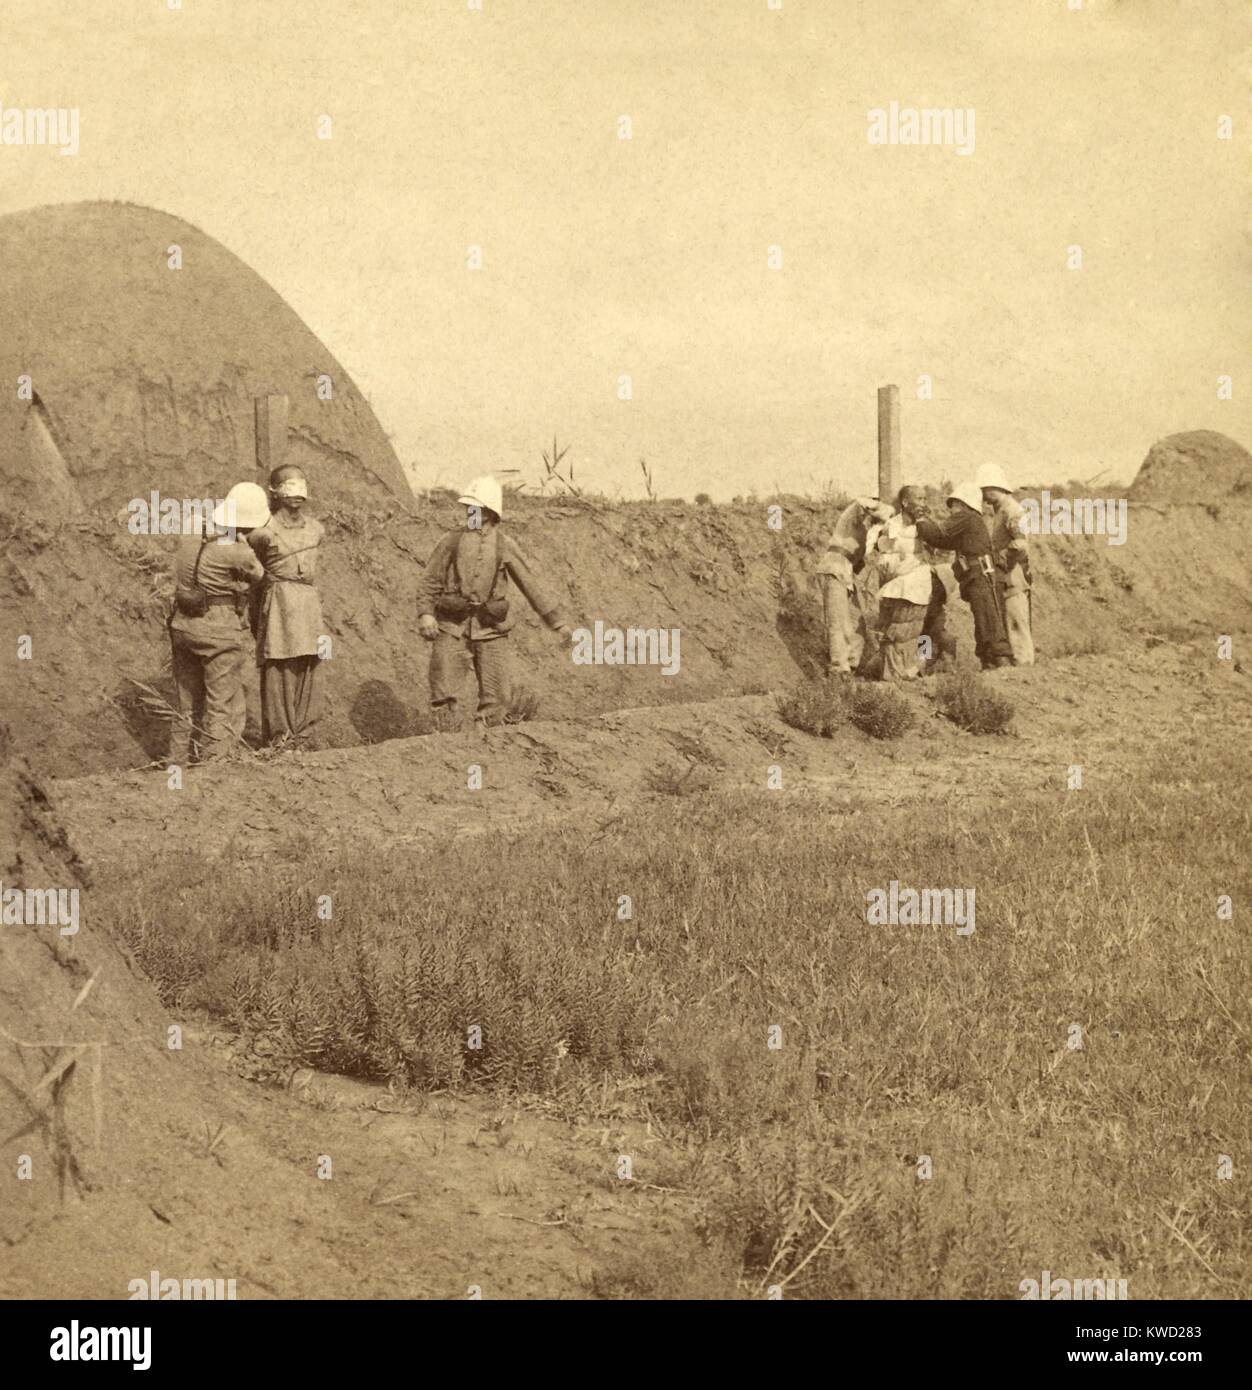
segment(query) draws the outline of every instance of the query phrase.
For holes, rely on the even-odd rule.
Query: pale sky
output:
[[[1216,428],[1252,446],[1250,194],[1245,0],[995,0],[754,0],[482,0],[481,12],[458,0],[163,0],[5,0],[0,15],[0,106],[78,106],[81,152],[0,145],[0,212],[96,197],[132,200],[188,219],[261,273],[318,334],[367,395],[416,485],[450,482],[497,467],[539,474],[539,454],[556,430],[587,487],[638,495],[644,456],[663,496],[865,488],[874,479],[877,386],[901,385],[905,476],[933,482],[996,460],[1022,481],[1130,476],[1155,438],[1186,428]],[[890,104],[975,109],[975,149],[868,144],[868,111]],[[933,378],[934,400],[916,398],[921,373]],[[1218,400],[1220,375],[1233,376],[1234,400]],[[1082,247],[1083,269],[1066,269],[1068,246]],[[482,247],[483,269],[467,269],[469,246]],[[1217,138],[1222,115],[1233,118],[1234,139]],[[316,138],[321,115],[332,117],[332,139]],[[633,399],[617,399],[621,375],[631,376]],[[619,116],[631,117],[632,139],[618,139]],[[781,247],[782,269],[767,268],[769,247]]]

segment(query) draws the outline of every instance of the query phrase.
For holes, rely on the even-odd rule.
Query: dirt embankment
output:
[[[184,1230],[170,1240],[170,1215],[183,1193],[201,1184],[223,1201],[231,1198],[213,1163],[195,1158],[197,1134],[220,1107],[208,1096],[203,1068],[191,1050],[167,1048],[166,1020],[153,992],[106,933],[90,929],[92,886],[58,823],[43,787],[5,736],[0,775],[3,785],[0,859],[5,889],[56,889],[80,893],[79,931],[65,936],[57,924],[6,924],[0,934],[0,1130],[7,1187],[0,1209],[0,1292],[6,1297],[87,1293],[124,1298],[127,1282],[146,1267],[145,1236],[161,1235],[164,1255],[172,1262],[194,1261],[187,1274],[207,1273],[204,1240]]]
[[[769,528],[766,501],[717,508],[676,503],[608,505],[535,499],[514,503],[508,525],[574,622],[680,629],[681,670],[669,677],[655,667],[578,666],[518,597],[523,616],[511,639],[516,684],[538,695],[540,718],[565,719],[636,705],[667,705],[783,688],[817,665],[822,651],[819,591],[811,570],[836,513],[810,500],[783,498],[782,531]],[[0,665],[0,699],[29,751],[59,777],[139,767],[163,756],[169,736],[161,702],[172,697],[163,617],[168,589],[169,539],[132,537],[117,520],[0,516],[0,646],[11,655]],[[1233,494],[1173,503],[1127,499],[1125,544],[1110,544],[1107,536],[1052,534],[1035,538],[1034,616],[1041,657],[1247,630],[1252,573],[1252,502]],[[412,736],[428,729],[427,648],[416,635],[416,593],[426,557],[456,514],[450,504],[421,505],[416,512],[341,508],[329,512],[321,585],[333,656],[322,668],[330,700],[323,738],[332,748]],[[953,599],[952,624],[967,653],[973,649],[966,605]],[[31,637],[31,660],[12,659],[21,635]]]
[[[1085,766],[1087,784],[1099,788],[1142,764],[1162,742],[1200,738],[1246,740],[1252,733],[1246,674],[1204,642],[1060,659],[1039,667],[1001,671],[991,678],[1019,711],[1009,738],[972,738],[936,714],[929,681],[905,691],[916,715],[913,727],[901,738],[881,743],[848,726],[828,741],[799,733],[782,722],[772,696],[752,696],[679,706],[624,709],[573,721],[540,721],[492,730],[398,740],[371,749],[341,749],[193,769],[177,791],[161,773],[103,774],[56,784],[64,812],[87,861],[107,872],[152,852],[194,854],[234,865],[249,861],[296,862],[309,866],[347,843],[377,847],[428,845],[454,834],[530,827],[546,819],[594,840],[622,806],[640,797],[716,789],[822,801],[851,815],[935,796],[949,803],[1061,790],[1071,763]]]

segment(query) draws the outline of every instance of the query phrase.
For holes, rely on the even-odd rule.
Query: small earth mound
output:
[[[1179,503],[1203,503],[1216,497],[1237,494],[1252,496],[1252,454],[1235,441],[1215,431],[1197,430],[1171,435],[1155,443],[1149,451],[1131,487],[1130,496],[1133,500]]]

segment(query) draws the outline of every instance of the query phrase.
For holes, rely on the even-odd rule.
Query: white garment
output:
[[[925,556],[923,544],[918,538],[916,528],[900,512],[891,517],[878,534],[874,554],[879,576],[878,600],[897,599],[920,605],[928,605],[931,595],[931,567]]]

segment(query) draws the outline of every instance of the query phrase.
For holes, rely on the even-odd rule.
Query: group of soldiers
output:
[[[890,680],[913,680],[955,656],[955,641],[946,635],[947,588],[939,567],[949,562],[962,598],[969,605],[974,621],[976,654],[984,670],[1034,663],[1030,560],[1023,510],[1001,468],[985,464],[974,481],[955,486],[946,498],[946,516],[930,516],[922,488],[904,486],[892,503],[876,497],[857,498],[841,511],[817,571],[821,578],[829,672]]]
[[[322,703],[319,664],[329,653],[316,577],[323,526],[307,512],[308,481],[301,469],[287,464],[270,474],[268,491],[252,481],[234,485],[198,533],[183,536],[176,555],[174,603],[167,622],[178,713],[169,755],[170,763],[196,763],[231,755],[245,747],[247,648],[253,642],[260,679],[261,739],[266,746],[314,747]],[[483,476],[470,482],[458,500],[464,508],[464,526],[445,535],[435,546],[418,587],[417,632],[432,645],[429,673],[434,720],[441,730],[460,727],[459,697],[467,671],[473,669],[478,691],[477,715],[485,724],[501,721],[511,700],[506,638],[517,618],[510,611],[511,586],[515,586],[565,642],[573,635],[557,604],[541,586],[513,538],[500,529],[504,494],[498,479]]]
[[[290,464],[273,471],[267,491],[251,481],[234,486],[201,534],[183,536],[177,555],[174,604],[168,623],[179,715],[170,761],[197,762],[228,754],[244,745],[246,647],[253,641],[260,674],[261,741],[272,746],[311,746],[321,707],[320,662],[328,653],[316,576],[323,526],[307,512],[308,479]],[[1033,664],[1030,563],[1022,510],[1002,472],[990,465],[948,494],[946,516],[930,516],[922,489],[906,485],[891,505],[878,498],[857,498],[841,512],[818,570],[822,578],[829,670],[893,680],[912,680],[956,652],[944,629],[948,592],[939,570],[948,552],[960,592],[973,614],[977,655],[984,669]],[[417,632],[432,645],[430,668],[431,703],[438,728],[458,728],[460,686],[471,668],[478,688],[477,716],[485,723],[500,722],[510,699],[506,638],[515,621],[509,606],[514,585],[551,629],[570,641],[571,627],[536,577],[513,538],[500,529],[504,495],[498,479],[483,476],[470,482],[458,501],[465,509],[464,524],[438,541],[419,584]]]

